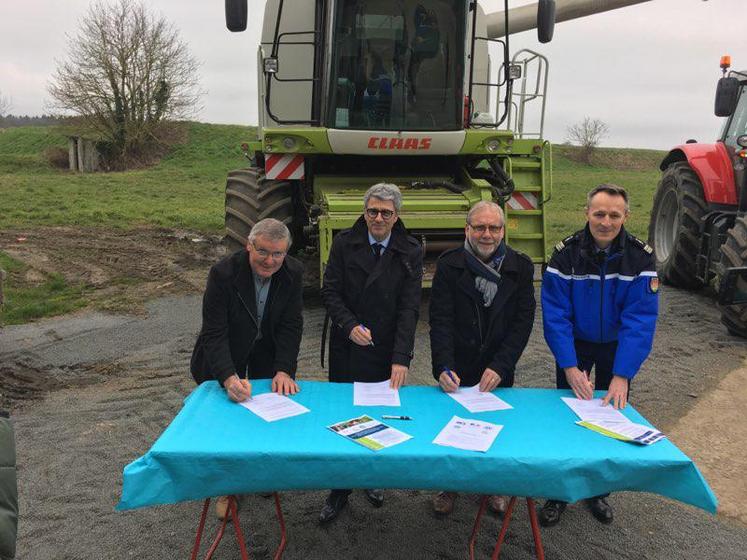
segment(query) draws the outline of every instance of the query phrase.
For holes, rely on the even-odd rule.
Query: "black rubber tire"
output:
[[[225,205],[225,226],[226,234],[224,238],[225,245],[232,251],[238,250],[246,245],[247,236],[254,225],[261,220],[267,218],[274,218],[283,222],[292,230],[293,213],[292,184],[288,181],[266,179],[264,170],[254,167],[246,169],[236,170],[229,173],[226,186]]]
[[[654,198],[648,233],[649,243],[655,250],[657,271],[660,278],[666,283],[683,288],[694,289],[702,288],[703,284],[695,275],[696,267],[696,260],[700,250],[702,217],[708,212],[700,180],[687,162],[675,162],[665,170],[660,181]]]
[[[737,218],[733,227],[727,233],[726,241],[721,247],[721,264],[725,267],[743,267],[747,261],[747,217],[743,216]],[[747,338],[747,305],[720,306],[721,312],[721,320],[731,334]]]

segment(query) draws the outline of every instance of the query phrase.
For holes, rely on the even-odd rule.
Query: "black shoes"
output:
[[[562,514],[566,508],[567,503],[560,501],[552,500],[548,500],[541,509],[538,516],[540,524],[544,527],[550,527],[556,525],[560,520]],[[604,524],[611,524],[614,518],[612,508],[607,501],[605,496],[587,499],[586,502],[593,516],[600,522]]]
[[[604,497],[595,497],[586,500],[588,506],[594,517],[600,522],[604,524],[611,524],[613,521],[613,510]]]
[[[319,520],[320,524],[324,525],[336,519],[341,511],[347,504],[349,491],[332,490],[329,495],[322,510],[321,509]]]
[[[374,507],[378,508],[383,505],[384,499],[383,491],[379,489],[366,489],[364,491],[367,499]]]
[[[332,490],[326,500],[325,504],[320,513],[319,521],[323,526],[337,518],[339,514],[347,504],[350,490]],[[383,491],[379,489],[368,489],[364,491],[367,499],[373,506],[378,508],[382,506],[384,501]]]
[[[567,503],[565,502],[553,500],[548,500],[541,509],[538,516],[540,525],[544,527],[550,527],[555,525],[560,521],[560,517],[567,507]]]

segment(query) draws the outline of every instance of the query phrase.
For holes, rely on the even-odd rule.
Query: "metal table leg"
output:
[[[526,498],[529,517],[535,545],[535,552],[537,560],[543,560],[545,559],[536,512],[535,504],[533,498]],[[501,548],[511,520],[517,497],[511,497],[504,516],[503,521],[491,559],[496,560],[499,558]],[[469,556],[470,560],[474,560],[474,550],[475,544],[479,530],[482,516],[483,516],[487,505],[488,496],[482,496],[469,543]]]

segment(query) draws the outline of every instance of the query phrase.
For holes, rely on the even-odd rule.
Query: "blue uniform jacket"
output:
[[[541,296],[543,314],[544,336],[560,367],[564,368],[578,365],[574,344],[574,338],[590,342],[618,342],[613,369],[614,374],[630,379],[634,377],[651,350],[658,311],[658,281],[652,249],[642,241],[629,234],[623,228],[613,243],[608,254],[597,252],[588,227],[558,244],[543,277]]]

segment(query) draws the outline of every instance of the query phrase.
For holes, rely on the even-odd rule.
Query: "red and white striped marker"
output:
[[[265,155],[265,171],[267,179],[294,180],[304,179],[304,156],[291,154]]]
[[[534,210],[538,208],[538,199],[532,192],[514,192],[506,204],[513,210]]]

